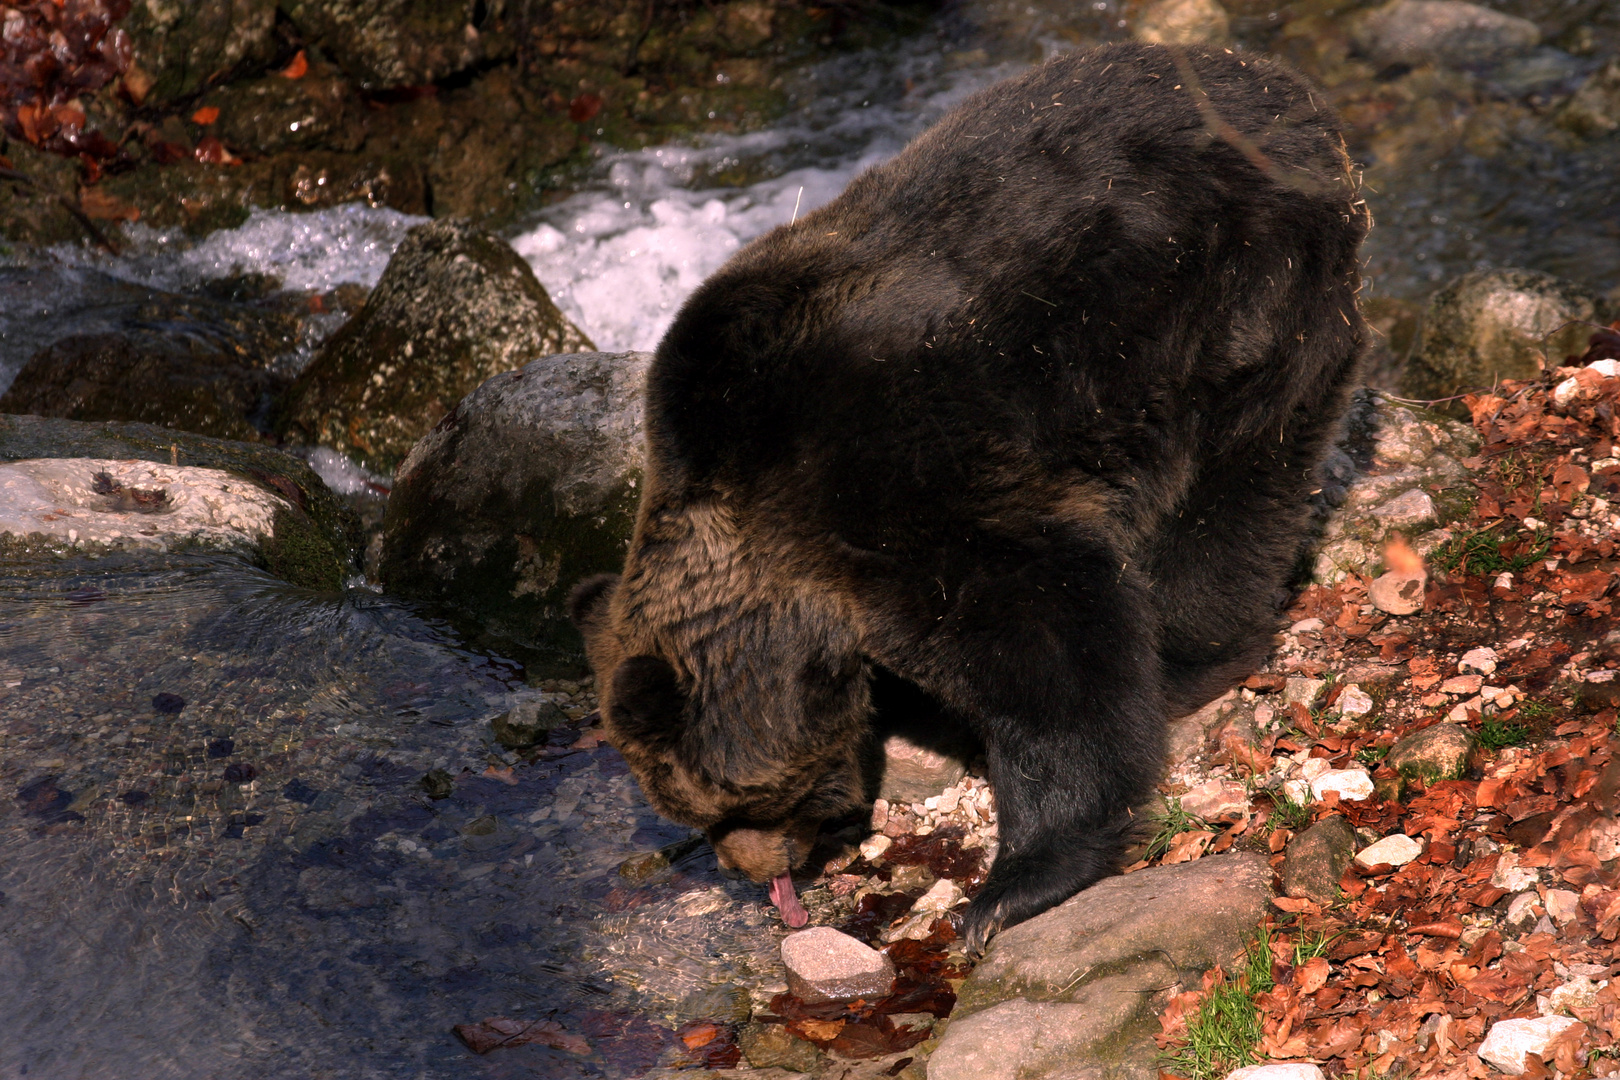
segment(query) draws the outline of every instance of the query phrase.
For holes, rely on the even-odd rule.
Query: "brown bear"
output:
[[[1332,111],[1304,80],[1278,64],[1223,51],[1122,44],[1056,59],[971,97],[892,160],[860,175],[836,201],[747,245],[689,299],[659,347],[647,381],[647,477],[624,573],[581,583],[572,604],[600,690],[605,727],[659,813],[707,831],[722,864],[766,883],[799,923],[788,874],[805,860],[821,823],[863,805],[860,751],[872,721],[874,679],[902,679],[972,729],[985,747],[999,815],[1001,851],[964,919],[971,947],[1112,873],[1161,771],[1165,720],[1225,690],[1264,654],[1307,531],[1313,474],[1344,410],[1363,352],[1357,253],[1370,222]]]

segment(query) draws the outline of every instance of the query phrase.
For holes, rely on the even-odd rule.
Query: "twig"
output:
[[[62,206],[85,230],[96,244],[113,255],[121,255],[120,249],[83,211],[75,202],[60,194],[54,196]],[[28,186],[46,195],[52,194],[41,184],[30,176],[10,168],[0,167],[0,180],[8,180]]]

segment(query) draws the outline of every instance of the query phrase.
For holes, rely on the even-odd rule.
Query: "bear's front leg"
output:
[[[1009,559],[964,581],[945,616],[894,667],[970,719],[987,748],[998,813],[1000,850],[986,883],[966,912],[967,947],[979,952],[995,932],[1039,914],[1118,869],[1119,859],[1134,830],[1133,810],[1149,797],[1162,768],[1164,717],[1156,615],[1145,585],[1125,560],[1100,542],[1023,560]]]

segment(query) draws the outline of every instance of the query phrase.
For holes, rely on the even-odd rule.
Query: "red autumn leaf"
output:
[[[579,95],[572,100],[569,105],[569,119],[577,123],[582,123],[594,119],[599,113],[603,105],[603,98],[598,94],[587,92]]]
[[[80,200],[80,208],[88,217],[98,220],[120,220],[132,222],[138,220],[140,216],[139,209],[113,195],[96,188],[88,188],[82,194]]]
[[[304,50],[299,50],[287,67],[281,70],[280,75],[285,78],[295,80],[301,78],[308,72],[309,64]]]
[[[201,126],[208,126],[214,124],[219,118],[220,110],[212,105],[198,108],[191,116],[193,122]]]

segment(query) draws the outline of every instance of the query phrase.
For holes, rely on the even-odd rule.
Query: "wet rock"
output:
[[[1435,63],[1453,66],[1465,66],[1495,62],[1529,53],[1541,42],[1540,32],[1533,22],[1461,0],[1396,0],[1361,17],[1353,29],[1354,42],[1361,51],[1381,65]]]
[[[567,718],[558,706],[548,701],[525,701],[491,720],[491,728],[498,742],[509,749],[523,749],[534,746],[543,741],[551,729],[567,722]]]
[[[141,74],[135,79],[125,78],[126,85],[145,87],[137,94],[132,88],[131,95],[158,105],[195,92],[220,74],[234,68],[268,64],[278,48],[274,33],[277,0],[232,0],[228,3],[172,2],[165,0],[136,0],[122,25],[131,38],[134,64]]]
[[[813,1071],[821,1063],[821,1056],[815,1046],[792,1035],[782,1025],[754,1022],[744,1026],[739,1033],[739,1043],[747,1063],[756,1069],[780,1068],[805,1073]]]
[[[1282,873],[1283,893],[1289,897],[1309,899],[1322,904],[1330,904],[1337,898],[1339,881],[1354,854],[1355,844],[1354,830],[1343,816],[1333,815],[1316,823],[1289,841]]]
[[[1411,398],[1435,399],[1487,387],[1502,379],[1530,379],[1539,374],[1543,347],[1549,366],[1557,366],[1566,355],[1584,352],[1591,328],[1567,323],[1598,321],[1603,302],[1578,285],[1540,272],[1512,268],[1464,274],[1435,293],[1427,307],[1419,340],[1402,376],[1403,391]]]
[[[273,74],[257,79],[233,83],[207,93],[198,104],[219,109],[219,117],[209,130],[228,147],[251,148],[261,153],[316,149],[357,151],[366,138],[361,102],[351,85],[334,69],[321,64],[296,80]]]
[[[1402,834],[1395,834],[1379,840],[1356,854],[1355,859],[1356,864],[1365,870],[1384,865],[1396,867],[1404,866],[1422,854],[1424,847],[1422,843]]]
[[[894,984],[895,968],[888,956],[831,927],[817,927],[789,935],[781,944],[781,957],[786,968],[790,991],[803,1002],[812,1003],[858,999],[877,1000],[887,995]]]
[[[124,329],[65,337],[32,356],[0,398],[0,412],[86,421],[112,420],[151,423],[217,437],[253,440],[258,438],[254,420],[287,385],[287,379],[271,370],[276,357],[294,348],[299,321],[287,311],[262,310],[195,297],[161,296],[137,307]]]
[[[1264,857],[1243,854],[1214,857],[1107,879],[1042,915],[996,935],[986,957],[960,988],[957,1006],[929,1063],[929,1080],[1026,1080],[1072,1074],[1078,1060],[1118,1080],[1157,1080],[1157,1050],[1153,1040],[1162,994],[1197,984],[1202,971],[1229,960],[1263,914],[1270,895],[1270,871]]]
[[[1379,610],[1394,615],[1406,615],[1422,610],[1427,580],[1426,572],[1409,573],[1389,571],[1376,578],[1368,588],[1368,597],[1373,606]]]
[[[923,801],[958,783],[966,775],[966,767],[960,760],[923,747],[900,735],[891,735],[884,742],[885,765],[880,791],[881,797],[893,803],[909,804]]]
[[[1525,1055],[1531,1053],[1545,1057],[1549,1046],[1559,1034],[1580,1021],[1560,1016],[1546,1016],[1533,1019],[1514,1019],[1498,1021],[1492,1025],[1478,1051],[1479,1057],[1511,1076],[1525,1072]]]
[[[648,880],[672,866],[674,862],[697,850],[706,841],[702,835],[695,835],[665,846],[655,851],[631,857],[619,865],[619,875],[628,881],[638,884]]]
[[[1329,792],[1337,793],[1341,801],[1357,801],[1371,798],[1375,790],[1371,777],[1367,772],[1357,769],[1329,770],[1311,781],[1311,792],[1315,799],[1320,800],[1325,798]]]
[[[1589,77],[1556,115],[1556,122],[1561,126],[1582,135],[1599,136],[1608,134],[1620,129],[1620,59],[1612,59],[1601,69]]]
[[[353,555],[358,539],[356,520],[304,462],[274,449],[131,423],[94,424],[29,416],[0,416],[0,463],[37,459],[98,459],[115,468],[61,467],[70,475],[83,477],[72,486],[94,488],[96,472],[103,472],[125,489],[156,490],[174,460],[182,468],[222,472],[234,491],[241,480],[273,500],[269,533],[260,533],[253,523],[259,518],[223,517],[220,524],[202,527],[221,537],[223,546],[252,551],[267,570],[294,584],[335,591],[354,567]],[[122,547],[141,546],[154,539],[139,530],[152,528],[162,537],[172,527],[164,521],[173,514],[114,510],[126,496],[91,492],[82,513],[113,513],[134,524],[131,537],[109,538]],[[62,540],[16,542],[12,554],[56,557],[83,543],[68,537],[65,548]],[[119,471],[146,468],[140,462],[161,466],[150,475]],[[98,530],[126,532],[115,525],[97,524]],[[178,505],[180,491],[171,496]]]
[[[1472,737],[1466,729],[1454,724],[1444,723],[1435,724],[1408,735],[1396,742],[1385,759],[1385,764],[1406,779],[1420,779],[1426,784],[1445,779],[1453,779],[1463,775],[1472,746]]]
[[[643,459],[641,396],[649,354],[584,353],[549,356],[492,379],[462,400],[449,416],[415,446],[397,472],[384,520],[380,575],[391,591],[441,603],[453,611],[476,618],[487,631],[541,648],[575,652],[579,647],[577,635],[568,623],[565,602],[569,590],[582,578],[621,567],[633,524]]]
[[[1234,1070],[1227,1075],[1226,1080],[1324,1080],[1324,1075],[1319,1067],[1308,1063],[1285,1063],[1248,1066]]]
[[[514,52],[514,42],[489,12],[500,7],[477,0],[425,3],[420,0],[294,0],[285,6],[288,14],[309,42],[318,46],[364,86],[377,89],[401,86],[426,86],[475,66],[509,58]]]
[[[325,344],[288,394],[279,422],[281,429],[304,441],[330,446],[376,471],[389,471],[463,398],[495,375],[513,370],[532,358],[592,348],[588,340],[558,312],[526,263],[503,241],[460,220],[445,220],[413,228],[397,249],[364,307]]]
[[[1247,815],[1249,808],[1249,795],[1243,784],[1232,781],[1224,781],[1216,779],[1197,785],[1179,798],[1180,807],[1186,812],[1207,822],[1240,820]]]
[[[1230,39],[1230,22],[1228,14],[1217,0],[1153,0],[1145,6],[1136,20],[1132,33],[1137,39],[1149,43],[1179,45],[1206,44],[1223,44]]]

